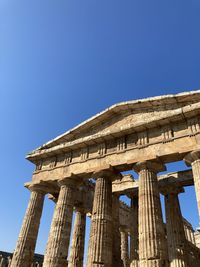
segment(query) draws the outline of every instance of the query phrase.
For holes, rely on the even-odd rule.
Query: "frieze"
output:
[[[192,136],[200,132],[199,120],[196,116],[195,118],[188,119],[187,122],[182,122],[178,124],[176,122],[164,125],[160,127],[150,129],[136,133],[132,133],[119,137],[114,137],[108,141],[101,142],[101,143],[83,147],[84,148],[68,151],[70,152],[65,152],[65,156],[61,162],[59,162],[59,166],[69,165],[75,163],[92,159],[102,157],[116,153],[122,153],[129,150],[136,149],[140,149],[153,144],[164,143],[172,141],[177,138],[181,138],[185,136]],[[45,159],[39,162],[36,166],[36,171],[40,171],[44,169],[49,169],[57,167],[57,161],[56,157],[52,157],[49,159]],[[177,127],[175,132],[173,127]]]
[[[199,117],[194,117],[196,118],[191,118],[187,120],[188,128],[190,132],[191,135],[193,135],[200,131],[200,122]]]

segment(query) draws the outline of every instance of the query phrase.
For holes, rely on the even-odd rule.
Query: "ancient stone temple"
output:
[[[30,192],[30,198],[10,267],[31,267],[39,229],[45,195],[55,202],[55,207],[43,262],[43,267],[82,267],[85,261],[87,267],[168,267],[200,267],[200,249],[196,246],[194,234],[191,224],[184,219],[182,215],[179,200],[179,194],[184,194],[184,187],[194,185],[196,193],[198,208],[200,214],[200,90],[176,95],[170,95],[120,103],[109,108],[45,144],[28,154],[26,158],[36,166],[31,180],[24,185]],[[192,168],[182,171],[178,170],[173,173],[166,173],[166,163],[182,161]],[[90,237],[89,243],[85,245],[86,216],[91,216]],[[163,218],[160,197],[161,193],[164,197],[166,218]],[[130,200],[130,206],[120,201],[120,195],[126,195]],[[138,178],[131,176],[133,170],[138,174]],[[88,245],[88,252],[85,259],[84,249]],[[75,211],[75,222],[72,226],[72,216]],[[70,245],[70,236],[72,232],[72,240]]]

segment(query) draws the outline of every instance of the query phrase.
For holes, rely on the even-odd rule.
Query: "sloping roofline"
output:
[[[185,102],[193,101],[198,99],[200,102],[200,90],[195,90],[193,91],[185,92],[177,94],[172,94],[153,97],[136,100],[127,101],[118,103],[113,105],[99,113],[84,121],[73,128],[60,135],[44,144],[36,149],[29,153],[28,153],[27,157],[39,150],[40,150],[52,147],[59,144],[64,141],[65,142],[66,142],[78,133],[85,128],[91,127],[92,126],[98,123],[100,123],[104,120],[107,119],[114,114],[118,113],[119,111],[131,109],[136,108],[145,108],[156,106],[163,104],[169,104]]]

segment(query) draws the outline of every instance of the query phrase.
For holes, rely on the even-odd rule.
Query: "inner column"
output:
[[[127,229],[122,226],[120,227],[121,241],[121,258],[123,262],[123,266],[125,267],[129,267],[130,265],[129,257],[128,240],[128,233]]]
[[[169,255],[170,267],[185,267],[189,266],[187,263],[188,257],[189,255],[187,254],[186,245],[186,241],[182,216],[178,197],[178,194],[185,191],[181,188],[179,188],[168,186],[164,189],[163,194],[165,195],[165,199],[166,221],[167,235],[168,251]]]
[[[121,196],[115,193],[112,197],[112,211],[113,227],[112,231],[113,231],[113,248],[112,254],[113,252],[112,262],[113,266],[118,267],[122,267],[123,265],[123,263],[121,259],[121,248],[120,250],[121,245],[121,241],[120,230],[119,231],[120,225],[119,211],[120,207],[120,202],[119,197]]]
[[[76,213],[75,217],[74,230],[73,234],[71,247],[70,251],[70,255],[68,263],[68,267],[83,267],[84,252],[85,234],[86,218],[86,214],[83,207],[79,206],[81,207],[76,207]]]
[[[130,266],[133,267],[138,267],[139,256],[138,253],[138,194],[136,194],[131,196],[131,219],[130,238]]]

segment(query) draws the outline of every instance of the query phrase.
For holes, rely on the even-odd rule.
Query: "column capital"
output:
[[[128,233],[129,232],[128,228],[124,225],[120,225],[119,229],[121,233],[122,232]]]
[[[184,161],[185,162],[187,166],[191,166],[193,162],[198,161],[196,160],[200,160],[200,150],[195,150],[189,153],[185,156]]]
[[[32,192],[37,192],[43,194],[44,194],[48,193],[48,189],[47,186],[45,186],[39,183],[28,182],[24,184],[25,187]]]
[[[123,177],[121,173],[116,171],[114,167],[110,166],[108,169],[102,170],[98,170],[93,173],[92,177],[97,179],[100,178],[107,178],[112,180],[121,179],[123,178],[121,177]]]
[[[167,185],[160,190],[160,191],[164,196],[171,195],[177,195],[181,193],[184,193],[185,191],[183,187],[181,187],[173,185]]]
[[[74,209],[76,212],[85,213],[86,215],[87,212],[84,206],[82,204],[80,205],[76,205],[74,208]]]
[[[128,193],[126,193],[127,197],[129,197],[131,200],[138,199],[138,191],[137,191],[133,193],[132,192]]]
[[[58,197],[58,193],[56,194],[48,194],[48,199],[51,200],[55,203],[57,203]]]
[[[155,173],[161,172],[166,170],[166,166],[159,160],[153,160],[151,161],[145,161],[136,163],[133,167],[134,170],[139,173],[140,171],[145,170],[149,170],[154,172]]]
[[[64,185],[71,187],[75,187],[76,185],[80,185],[81,183],[81,182],[80,178],[74,175],[70,176],[72,177],[68,177],[63,179],[58,180],[58,184],[60,187]]]

